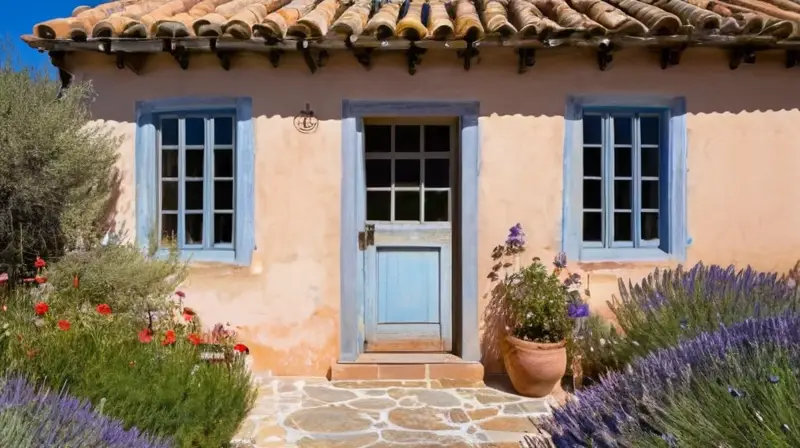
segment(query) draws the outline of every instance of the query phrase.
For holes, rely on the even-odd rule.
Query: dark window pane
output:
[[[368,160],[365,162],[366,166],[366,187],[391,187],[391,160]]]
[[[233,150],[223,149],[218,149],[214,151],[214,176],[219,177],[233,177]]]
[[[632,176],[632,151],[630,147],[614,147],[614,158],[615,162],[614,169],[614,177],[628,177]]]
[[[404,187],[417,187],[420,185],[421,177],[421,164],[420,160],[395,160],[395,186]]]
[[[618,116],[613,117],[614,125],[614,145],[630,145],[632,142],[632,117]]]
[[[642,148],[641,151],[642,176],[649,177],[647,176],[655,177],[659,175],[659,148]]]
[[[658,116],[647,116],[645,117],[640,117],[640,122],[641,144],[659,144],[659,133],[660,121]]]
[[[395,215],[394,219],[397,221],[420,221],[420,192],[417,191],[409,192],[400,191],[395,193]]]
[[[233,185],[233,181],[214,181],[214,198],[215,202],[214,207],[217,210],[231,210],[234,208]]]
[[[168,246],[177,240],[178,222],[178,216],[175,214],[161,214],[161,246]]]
[[[204,185],[202,181],[187,181],[184,183],[185,189],[185,210],[202,210],[204,203]]]
[[[450,141],[450,136],[451,130],[450,126],[444,125],[428,125],[424,127],[424,148],[425,152],[449,152],[451,148]]]
[[[395,128],[395,152],[418,152],[421,150],[420,143],[420,133],[421,127],[416,125],[397,125]]]
[[[364,125],[365,145],[365,152],[391,152],[391,125]]]
[[[641,227],[641,237],[643,241],[650,241],[659,239],[659,214],[655,212],[651,213],[649,212],[645,212],[640,216],[642,216]]]
[[[162,177],[178,178],[178,150],[161,150],[161,173]]]
[[[201,118],[185,118],[185,145],[203,145],[205,140],[205,120]]]
[[[387,191],[368,191],[366,194],[366,214],[367,220],[374,221],[390,221],[391,199],[391,192]]]
[[[430,191],[425,193],[424,218],[426,222],[433,222],[440,221],[444,222],[449,221],[449,210],[448,206],[449,198],[449,192],[445,191]]]
[[[429,159],[425,161],[425,186],[432,188],[450,188],[450,163],[449,159]]]
[[[602,149],[594,147],[583,148],[583,172],[584,176],[600,177],[602,170]]]
[[[632,188],[631,190],[632,181],[628,180],[616,180],[614,183],[614,209],[619,210],[630,210],[632,207]]]
[[[659,209],[659,181],[642,181],[641,204],[642,209]]]
[[[583,217],[583,242],[602,242],[602,214],[599,212],[584,212]]]
[[[205,152],[202,150],[193,149],[195,150],[185,150],[185,157],[186,168],[185,177],[195,177],[202,178],[204,172],[203,168],[204,164],[204,158]]]
[[[161,210],[166,211],[178,211],[178,181],[162,181],[162,189],[161,206]]]
[[[583,209],[598,209],[602,208],[602,184],[601,180],[583,180]]]
[[[179,130],[178,125],[178,118],[162,119],[161,122],[161,145],[178,145],[179,143],[178,134]]]
[[[225,213],[226,214],[214,214],[214,243],[216,244],[233,243],[233,215]]]
[[[600,144],[602,137],[601,123],[602,123],[601,117],[596,115],[587,115],[583,117],[583,144]]]
[[[631,213],[627,212],[616,212],[614,215],[614,241],[632,241],[632,236]]]
[[[185,244],[190,245],[202,244],[203,242],[202,238],[203,230],[203,214],[187,214],[185,217]]]
[[[214,136],[215,144],[220,145],[233,145],[233,121],[232,117],[216,117],[214,120]]]

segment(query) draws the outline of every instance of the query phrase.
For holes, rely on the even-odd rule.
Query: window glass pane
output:
[[[615,162],[614,167],[614,177],[632,177],[632,151],[630,147],[616,147],[613,149]]]
[[[233,177],[233,150],[223,149],[216,149],[214,152],[214,177]]]
[[[203,145],[205,140],[205,120],[202,118],[185,118],[185,145]]]
[[[449,221],[449,210],[448,206],[449,200],[449,192],[445,191],[425,191],[424,218],[426,222],[444,222]]]
[[[391,125],[365,125],[364,128],[365,148],[365,152],[391,152]]]
[[[226,213],[218,213],[214,215],[214,243],[216,244],[233,243],[233,215]]]
[[[178,181],[162,181],[161,206],[161,210],[166,211],[178,211]]]
[[[648,241],[659,240],[659,214],[656,212],[642,212],[641,229],[641,237],[643,241]]]
[[[632,237],[631,212],[614,212],[614,241],[632,241]]]
[[[187,181],[184,183],[185,189],[185,210],[202,210],[204,203],[204,188],[203,181]]]
[[[616,180],[614,183],[614,209],[619,210],[630,210],[632,207],[632,192],[631,187],[632,181],[628,180]]]
[[[391,187],[391,160],[366,160],[365,164],[366,166],[366,187]]]
[[[167,119],[161,119],[161,145],[173,145],[177,146],[179,144],[178,135],[178,118],[171,118]]]
[[[659,148],[642,148],[641,152],[642,176],[647,177],[655,177],[659,175]]]
[[[161,177],[178,178],[178,150],[161,149]]]
[[[601,144],[602,133],[601,128],[601,116],[597,115],[585,115],[583,118],[583,144]]]
[[[599,177],[601,176],[602,168],[601,159],[602,161],[602,149],[598,147],[585,147],[583,150],[583,172],[584,176]]]
[[[655,180],[651,181],[644,180],[646,181],[642,181],[641,204],[641,209],[659,209],[659,188],[658,181]]]
[[[162,247],[170,245],[177,240],[178,218],[176,214],[161,214],[161,245]]]
[[[232,117],[214,117],[214,136],[215,144],[220,145],[233,145],[233,121]]]
[[[420,143],[420,137],[421,127],[417,125],[397,125],[395,128],[395,152],[418,152],[421,150]]]
[[[214,210],[231,210],[234,208],[233,185],[233,181],[214,181]]]
[[[602,208],[602,184],[601,180],[596,180],[588,179],[583,181],[583,209],[598,209]]]
[[[417,187],[420,185],[421,175],[421,164],[420,160],[395,160],[395,186],[402,187]]]
[[[420,221],[420,191],[415,191],[407,192],[399,191],[395,193],[395,221]]]
[[[366,196],[366,214],[367,220],[374,221],[390,221],[391,199],[391,191],[367,191]]]
[[[202,244],[203,224],[203,214],[185,214],[185,244],[190,245]]]
[[[583,212],[583,242],[602,242],[602,212]]]
[[[424,128],[424,148],[425,152],[449,152],[451,147],[450,143],[451,127],[446,125],[426,125]]]
[[[450,188],[450,159],[430,159],[425,161],[425,186],[432,188]]]
[[[186,150],[185,153],[186,168],[185,177],[195,177],[202,178],[204,174],[203,168],[204,164],[204,158],[205,152],[201,149],[195,149],[191,150]]]
[[[613,117],[614,125],[614,145],[630,145],[632,142],[632,117],[618,116]]]
[[[658,116],[644,116],[640,117],[641,137],[641,143],[647,145],[651,144],[655,145],[659,144],[659,136],[660,120]]]

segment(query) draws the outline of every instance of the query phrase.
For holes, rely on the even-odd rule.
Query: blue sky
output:
[[[96,5],[104,2],[100,0],[40,0],[36,1],[26,0],[6,0],[5,2],[3,14],[0,14],[0,34],[4,34],[13,44],[17,54],[19,64],[43,68],[50,67],[48,57],[46,53],[41,54],[24,44],[19,37],[24,34],[31,34],[33,25],[39,22],[58,17],[69,17],[76,6],[85,5]]]

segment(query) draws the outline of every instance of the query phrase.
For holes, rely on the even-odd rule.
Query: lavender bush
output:
[[[0,446],[20,448],[55,447],[134,448],[166,448],[172,445],[168,441],[155,438],[141,433],[135,428],[125,430],[121,422],[103,416],[93,409],[90,403],[62,394],[54,394],[46,389],[34,387],[21,377],[0,378]]]
[[[657,351],[631,364],[624,373],[613,373],[605,377],[601,384],[577,393],[576,399],[557,411],[543,423],[557,447],[593,446],[598,447],[665,446],[729,447],[750,446],[791,447],[800,446],[800,408],[796,405],[800,392],[800,316],[784,316],[749,320],[709,333],[705,332],[672,348]]]

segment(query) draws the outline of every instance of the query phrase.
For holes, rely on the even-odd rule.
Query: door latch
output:
[[[364,231],[359,232],[358,239],[359,249],[363,251],[368,247],[374,245],[374,234],[375,224],[366,224]]]

